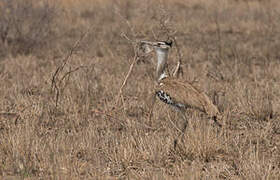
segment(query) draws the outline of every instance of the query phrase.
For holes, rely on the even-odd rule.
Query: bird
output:
[[[179,129],[181,131],[179,136],[182,137],[185,132],[188,125],[188,121],[185,113],[187,109],[194,109],[204,113],[208,115],[215,123],[218,127],[222,127],[222,126],[217,119],[221,119],[221,114],[216,105],[213,104],[213,103],[207,95],[207,94],[197,88],[190,83],[182,81],[177,78],[170,76],[167,68],[168,54],[169,51],[172,47],[172,41],[154,41],[156,42],[148,41],[141,41],[141,44],[147,46],[152,46],[155,52],[157,59],[156,73],[155,76],[156,84],[152,93],[162,102],[168,105],[177,111],[181,114],[183,119],[183,123]],[[178,141],[179,137],[174,140],[174,148],[176,148]]]

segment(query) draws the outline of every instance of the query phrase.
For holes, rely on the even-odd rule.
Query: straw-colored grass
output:
[[[51,29],[47,45],[43,43],[38,46],[32,46],[32,51],[20,51],[24,46],[16,45],[15,31],[10,31],[1,52],[0,70],[0,179],[10,178],[27,179],[250,179],[280,179],[280,121],[278,113],[280,106],[280,63],[279,59],[280,35],[279,30],[280,4],[277,0],[265,1],[202,0],[198,1],[142,1],[130,0],[86,1],[62,0],[56,4],[56,16],[47,27]],[[120,89],[135,57],[133,45],[122,34],[131,39],[163,40],[168,36],[162,24],[166,26],[177,40],[183,59],[182,67],[184,71],[182,79],[193,83],[201,88],[211,97],[222,113],[224,126],[221,132],[211,125],[206,117],[198,112],[189,110],[188,115],[190,124],[184,137],[184,141],[175,152],[172,148],[172,143],[178,132],[175,126],[180,120],[180,116],[166,105],[159,102],[155,105],[153,117],[149,119],[148,109],[149,95],[153,89],[154,61],[152,55],[140,55],[120,93]],[[175,67],[178,57],[174,46],[170,53],[170,68]],[[29,26],[23,26],[24,32],[34,30]],[[13,51],[16,46],[19,51]]]

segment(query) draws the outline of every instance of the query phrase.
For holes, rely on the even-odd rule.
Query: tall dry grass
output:
[[[262,1],[216,1],[212,0],[188,1],[112,1],[65,1],[33,1],[26,12],[31,14],[23,20],[19,14],[6,14],[7,19],[0,18],[0,35],[7,39],[1,41],[0,78],[0,175],[2,179],[10,178],[15,179],[278,179],[280,170],[280,127],[278,111],[280,107],[279,98],[280,71],[279,50],[279,4],[278,0]],[[135,52],[132,43],[123,37],[124,33],[129,39],[164,40],[169,34],[175,37],[182,56],[183,80],[191,81],[205,91],[215,102],[222,112],[224,126],[221,132],[211,125],[206,117],[195,111],[187,112],[190,124],[184,137],[184,141],[175,152],[171,147],[177,133],[176,124],[180,119],[175,112],[159,102],[155,105],[153,118],[149,120],[148,111],[149,96],[153,89],[154,61],[153,56],[140,54],[120,94],[120,89],[134,60]],[[32,32],[42,33],[44,38],[35,35],[31,51],[20,51],[26,47],[16,43],[19,36],[28,39]],[[42,21],[44,29],[32,29],[32,24],[38,20],[33,15],[38,12],[36,8],[40,8],[51,21]],[[170,68],[174,67],[178,59],[175,46],[170,52]],[[10,19],[22,19],[20,25],[11,24],[7,34],[5,34],[5,23]],[[19,8],[23,3],[15,2],[15,7]],[[55,11],[45,11],[54,6]]]

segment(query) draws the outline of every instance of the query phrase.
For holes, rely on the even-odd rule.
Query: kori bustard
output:
[[[184,111],[189,108],[195,109],[205,113],[214,121],[216,125],[220,127],[223,126],[216,120],[221,118],[218,108],[212,102],[208,96],[203,92],[199,90],[191,84],[186,82],[181,81],[176,78],[169,76],[167,66],[168,54],[169,50],[172,46],[172,41],[169,42],[165,41],[152,42],[148,41],[141,41],[142,44],[148,45],[153,47],[155,51],[157,56],[156,79],[156,84],[154,92],[157,97],[163,102],[169,105],[179,111],[183,118],[183,122],[179,128],[181,132],[180,131],[180,136],[182,137],[188,125],[188,121]],[[174,142],[174,146],[176,149],[177,142],[176,138]]]

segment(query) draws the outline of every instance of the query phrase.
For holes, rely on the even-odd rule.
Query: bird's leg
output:
[[[220,128],[223,126],[217,121],[217,116],[215,116],[212,118],[215,124]]]
[[[178,138],[182,143],[183,141],[184,134],[188,125],[188,121],[186,116],[185,115],[185,111],[179,110],[180,114],[181,114],[183,119],[183,123],[180,129],[179,135],[174,141],[174,148],[175,150],[178,143]]]
[[[218,118],[217,116],[213,116],[212,119],[213,120],[215,125],[218,126],[217,133],[217,137],[222,131],[221,132],[222,129],[222,124],[220,124],[217,120],[217,119],[221,120],[221,117]]]
[[[153,109],[155,104],[156,98],[156,94],[153,92],[149,94],[148,97],[148,101],[147,99],[148,103],[148,116],[150,122],[153,116]]]

